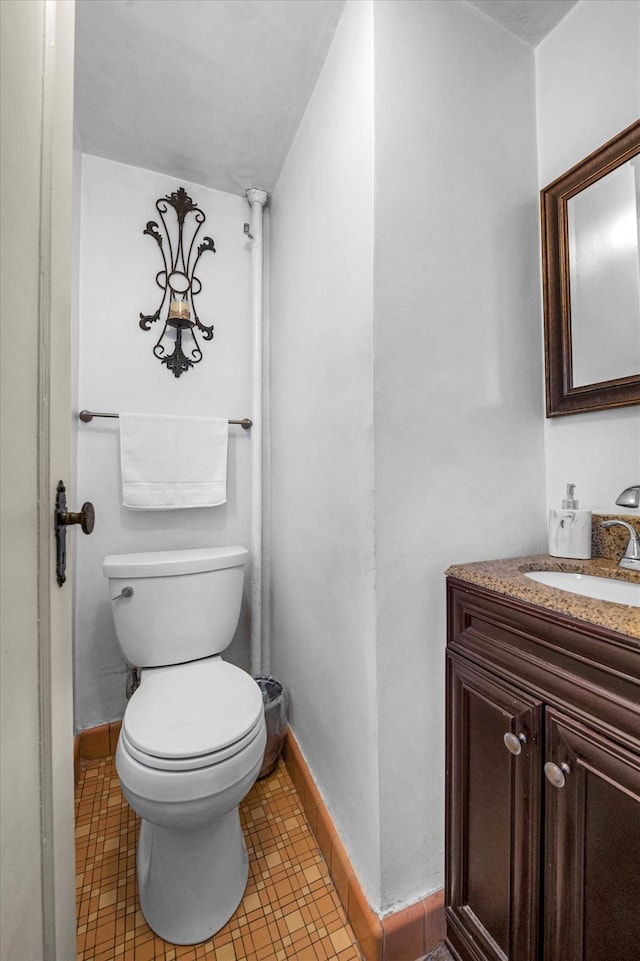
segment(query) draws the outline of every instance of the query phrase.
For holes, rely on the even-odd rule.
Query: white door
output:
[[[71,961],[75,956],[74,894],[71,579],[59,588],[55,577],[54,505],[56,484],[62,478],[67,484],[70,511],[76,509],[70,482],[70,271],[74,0],[2,0],[0,7],[1,65],[1,245],[2,263],[0,376],[1,482],[1,709],[0,862],[1,882],[0,957],[17,961]],[[78,535],[70,528],[68,540]]]

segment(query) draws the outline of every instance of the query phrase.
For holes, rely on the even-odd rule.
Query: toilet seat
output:
[[[176,772],[192,771],[218,764],[238,754],[250,746],[255,739],[261,734],[263,723],[263,718],[259,717],[251,731],[237,741],[220,750],[205,754],[181,758],[174,758],[160,757],[146,753],[138,749],[129,739],[123,725],[120,734],[123,749],[133,758],[141,764],[161,771]]]
[[[249,674],[215,656],[197,661],[143,671],[141,684],[130,700],[124,715],[121,735],[124,749],[141,764],[165,771],[188,771],[215,765],[241,752],[252,743],[262,729],[264,714],[262,694],[258,685]]]
[[[205,803],[204,810],[208,812],[229,790],[234,791],[237,785],[253,772],[254,781],[262,763],[267,738],[264,714],[258,721],[256,735],[243,748],[214,763],[182,770],[165,759],[142,754],[142,760],[138,760],[129,750],[123,728],[120,734],[116,751],[116,767],[126,799],[142,817],[146,803],[159,804],[167,811],[173,804],[191,803],[200,799]]]

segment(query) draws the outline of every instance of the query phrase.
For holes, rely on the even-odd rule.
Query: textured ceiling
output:
[[[163,173],[195,183],[242,195],[250,185],[272,191],[326,56],[345,0],[76,0],[75,124],[83,152]],[[574,6],[574,0],[469,0],[473,5],[533,46]]]
[[[345,0],[78,0],[76,8],[75,124],[82,148],[87,153],[160,172],[240,195],[250,186],[272,189],[319,74]]]
[[[473,5],[489,17],[532,46],[536,46],[563,18],[578,0],[467,0]]]

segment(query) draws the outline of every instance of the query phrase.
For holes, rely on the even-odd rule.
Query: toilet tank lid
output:
[[[103,576],[110,578],[128,578],[178,575],[212,571],[243,565],[248,561],[248,551],[239,545],[230,547],[217,547],[111,555],[104,558],[103,565]]]

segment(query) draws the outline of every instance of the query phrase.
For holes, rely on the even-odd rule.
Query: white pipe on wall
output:
[[[262,635],[262,590],[263,572],[262,568],[263,524],[263,304],[263,211],[269,197],[265,191],[252,187],[245,192],[251,208],[249,235],[251,246],[252,328],[252,386],[253,396],[251,417],[253,421],[252,436],[252,495],[251,518],[251,559],[250,590],[251,622],[250,646],[251,670],[254,675],[261,673],[263,668]]]
[[[261,669],[263,674],[271,674],[271,599],[270,576],[271,572],[270,545],[271,532],[270,513],[270,504],[271,490],[268,482],[271,475],[270,462],[270,369],[270,252],[270,223],[268,213],[263,219],[263,306],[262,319],[263,341],[263,385],[262,418],[263,422],[262,441],[263,492],[262,503],[262,597],[261,618],[262,622],[261,653],[262,662]]]

